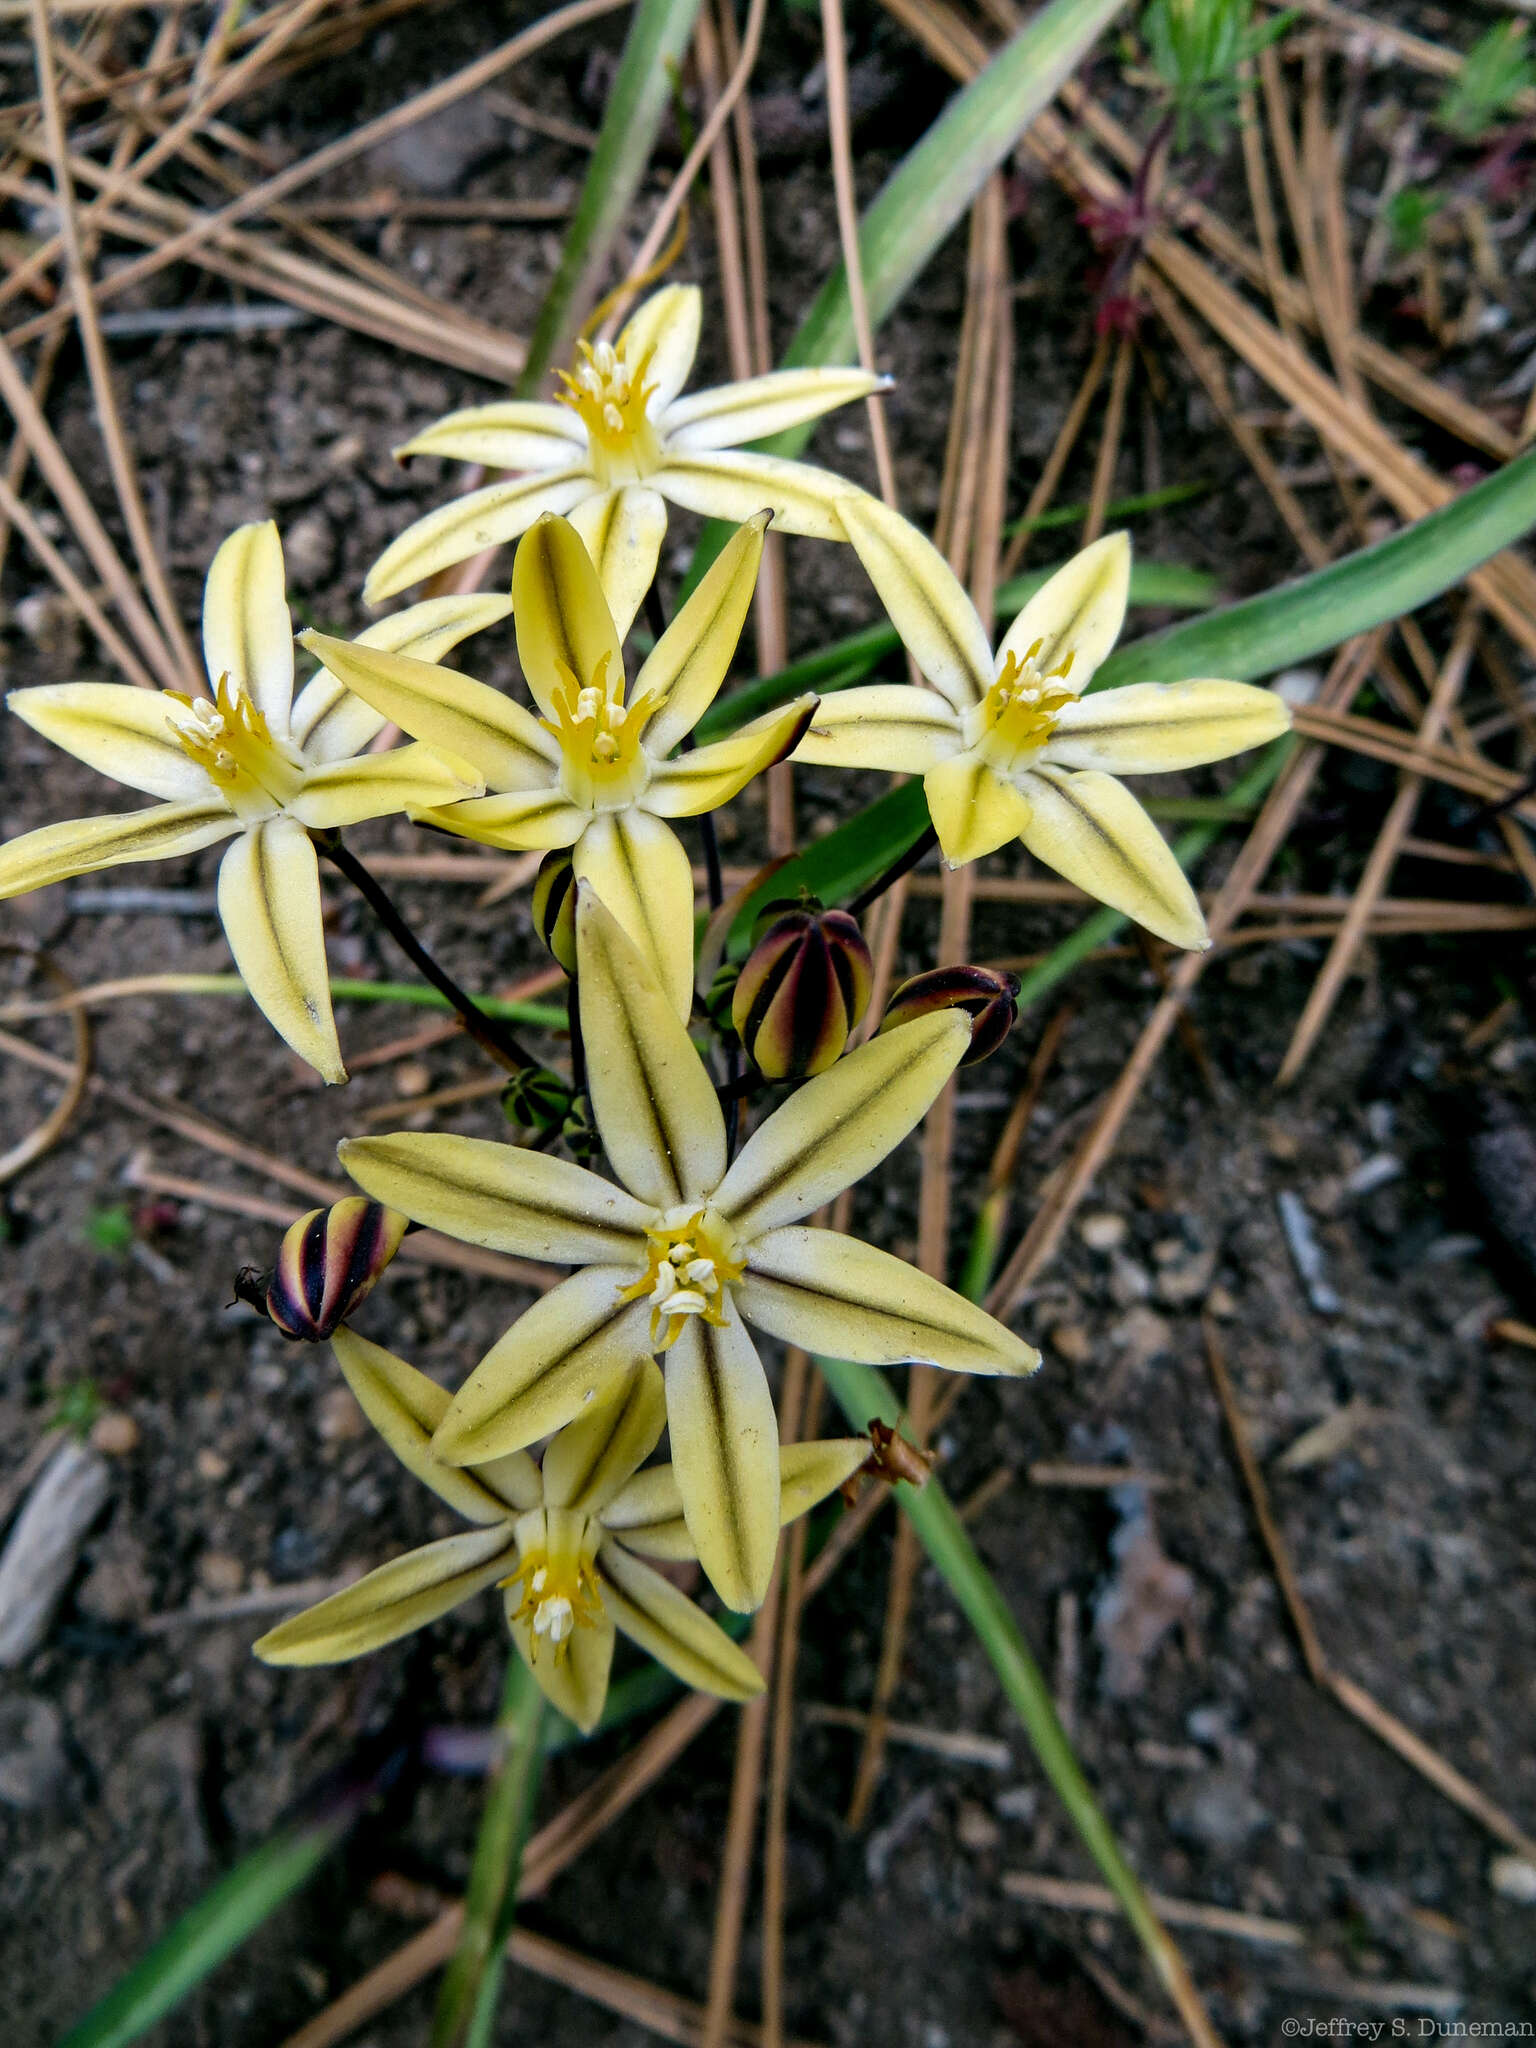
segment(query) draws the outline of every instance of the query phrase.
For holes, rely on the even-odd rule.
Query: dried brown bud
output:
[[[1015,976],[969,965],[933,969],[909,979],[894,991],[880,1025],[880,1034],[947,1007],[966,1011],[972,1019],[972,1040],[961,1066],[975,1065],[998,1049],[1016,1021],[1019,984]]]
[[[935,1460],[935,1454],[912,1444],[893,1427],[875,1418],[869,1424],[871,1455],[841,1489],[845,1502],[851,1506],[856,1496],[857,1481],[868,1478],[887,1484],[904,1482],[920,1489],[928,1482]]]
[[[744,1047],[764,1076],[775,1081],[821,1073],[836,1061],[868,1003],[872,980],[871,956],[855,920],[847,912],[797,908],[780,915],[759,938],[741,970],[732,1001],[732,1020]]]
[[[574,976],[576,969],[575,917],[576,899],[575,879],[569,850],[558,849],[547,853],[538,870],[531,895],[531,913],[535,929],[551,954],[568,975]]]
[[[237,1285],[241,1298],[263,1307],[277,1328],[293,1340],[326,1340],[365,1298],[396,1253],[410,1222],[406,1216],[362,1196],[345,1198],[328,1209],[316,1209],[299,1218],[285,1234],[271,1278],[257,1301],[254,1290]]]

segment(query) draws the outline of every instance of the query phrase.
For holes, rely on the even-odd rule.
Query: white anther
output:
[[[692,1286],[702,1288],[712,1293],[718,1291],[715,1261],[706,1257],[694,1258],[683,1268],[682,1278]]]
[[[668,1296],[665,1306],[669,1316],[685,1316],[691,1314],[707,1314],[711,1304],[706,1295],[698,1290],[679,1288]]]
[[[545,1636],[557,1644],[568,1638],[575,1628],[574,1608],[570,1599],[563,1596],[555,1596],[539,1603],[533,1617],[533,1630],[536,1635]]]
[[[603,420],[605,428],[612,434],[622,433],[624,423],[622,414],[617,405],[610,400],[603,405]]]

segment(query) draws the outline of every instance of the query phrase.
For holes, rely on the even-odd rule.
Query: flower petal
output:
[[[817,765],[876,769],[892,773],[925,773],[953,755],[962,744],[959,718],[953,706],[938,691],[899,684],[876,684],[836,692],[821,699],[811,724],[795,751],[794,760]]]
[[[585,1734],[590,1732],[600,1718],[607,1694],[615,1639],[615,1621],[606,1611],[594,1620],[578,1626],[566,1640],[558,1660],[548,1639],[535,1640],[530,1618],[515,1619],[521,1591],[509,1587],[505,1600],[508,1627],[517,1650],[549,1703]]]
[[[617,1627],[690,1688],[728,1699],[747,1700],[762,1692],[764,1681],[749,1656],[708,1616],[663,1575],[611,1542],[601,1548],[597,1563],[604,1604]]]
[[[518,537],[544,512],[568,513],[598,486],[583,463],[494,484],[458,497],[415,522],[394,540],[372,567],[364,587],[364,600],[373,605],[445,568]]]
[[[286,598],[283,554],[276,524],[270,520],[238,527],[219,547],[206,579],[203,612],[203,649],[209,677],[215,684],[224,673],[256,704],[274,735],[287,736],[294,675],[293,631]]]
[[[199,802],[159,804],[143,810],[51,824],[21,836],[0,847],[0,901],[67,878],[121,864],[189,854],[241,830],[239,822],[220,799]]]
[[[1290,709],[1274,691],[1236,682],[1212,679],[1163,684],[1147,683],[1105,690],[1063,705],[1043,759],[1066,769],[1101,769],[1115,774],[1161,772],[1207,764],[1269,741],[1290,728]]]
[[[798,1442],[780,1446],[781,1487],[780,1516],[783,1527],[803,1515],[843,1484],[866,1462],[871,1448],[867,1437]]]
[[[571,846],[590,822],[591,813],[572,804],[557,786],[530,791],[488,795],[414,813],[415,822],[480,843],[513,851],[546,850]]]
[[[584,1514],[601,1514],[609,1499],[625,1484],[654,1449],[666,1425],[666,1400],[662,1374],[652,1357],[640,1356],[634,1360],[627,1375],[616,1376],[610,1390],[552,1438],[542,1462],[544,1504],[552,1508],[568,1508]]]
[[[732,1302],[723,1328],[694,1315],[667,1355],[665,1374],[669,1434],[686,1523],[705,1572],[724,1603],[738,1610],[756,1609],[767,1593],[779,1536],[779,1442],[774,1404],[758,1354]]]
[[[173,735],[165,694],[127,685],[79,682],[14,690],[7,699],[9,709],[40,734],[92,768],[129,787],[166,800],[185,802],[206,799],[212,791],[210,779]]]
[[[929,770],[924,776],[924,795],[944,859],[954,869],[995,850],[1022,833],[1032,812],[1029,801],[974,754],[963,751]]]
[[[960,712],[981,701],[993,680],[993,659],[987,629],[943,556],[912,524],[874,498],[860,495],[839,508],[849,538],[903,642],[925,677]]]
[[[822,416],[826,412],[891,387],[892,379],[852,367],[830,367],[781,370],[697,392],[670,405],[661,424],[668,448],[690,453],[742,447]]]
[[[659,640],[634,681],[633,701],[645,697],[658,705],[644,729],[643,742],[649,755],[660,761],[694,728],[715,698],[733,660],[755,587],[769,515],[760,513],[737,528]]]
[[[610,697],[624,678],[623,661],[618,638],[598,574],[577,531],[568,520],[546,513],[527,531],[516,551],[512,580],[513,607],[519,657],[527,685],[545,718],[555,718],[555,697],[569,675],[581,689],[595,684],[600,673]]]
[[[1052,673],[1070,656],[1070,685],[1081,693],[1114,644],[1123,624],[1129,589],[1131,550],[1128,534],[1119,531],[1102,537],[1067,562],[1046,581],[1015,618],[998,650],[998,670],[1009,653],[1022,664],[1037,640],[1041,643],[1034,658],[1041,673]]]
[[[498,691],[459,672],[413,656],[306,631],[300,641],[348,688],[411,735],[469,763],[491,789],[502,791],[543,790],[555,780],[560,760],[558,744],[530,712]]]
[[[912,1362],[979,1374],[1025,1374],[1039,1366],[1039,1354],[975,1304],[898,1258],[838,1232],[802,1226],[771,1230],[752,1241],[747,1272],[736,1285],[737,1299],[746,1318],[771,1335],[815,1353],[882,1365]]]
[[[643,959],[645,975],[657,982],[677,1017],[685,1020],[691,1011],[694,963],[692,870],[685,850],[670,826],[636,806],[624,811],[601,814],[588,824],[573,848],[573,870],[578,882],[586,882],[612,915]]]
[[[499,1458],[561,1428],[626,1376],[632,1360],[648,1348],[649,1305],[623,1300],[621,1291],[637,1277],[634,1266],[588,1266],[538,1299],[491,1348],[456,1395],[433,1441],[437,1456],[455,1464],[475,1464]]]
[[[328,763],[310,771],[298,796],[287,806],[289,814],[311,829],[339,828],[380,816],[435,808],[478,793],[481,786],[462,761],[458,773],[449,761],[425,744],[413,743],[381,752]]]
[[[646,811],[662,817],[690,817],[714,810],[734,797],[745,785],[791,752],[815,713],[818,698],[806,694],[751,721],[724,739],[684,753],[660,766],[641,801]]]
[[[710,1078],[676,1011],[614,915],[589,885],[579,890],[577,917],[578,992],[594,1117],[612,1168],[632,1194],[660,1209],[698,1199],[714,1187],[727,1166],[724,1122]]]
[[[702,296],[698,287],[670,285],[643,300],[620,331],[616,344],[633,376],[644,364],[645,382],[653,389],[647,410],[653,419],[670,406],[687,381],[697,350],[702,321]]]
[[[507,1523],[510,1505],[462,1468],[443,1463],[431,1452],[430,1439],[451,1403],[448,1391],[398,1357],[341,1326],[331,1342],[348,1384],[370,1422],[403,1466],[470,1522],[485,1526]],[[518,1504],[523,1510],[537,1506],[543,1496],[538,1469],[525,1452],[520,1454],[526,1470],[518,1490],[526,1496]]]
[[[611,492],[585,499],[569,516],[596,569],[620,642],[625,638],[655,576],[667,525],[666,501],[646,485],[630,484]]]
[[[579,418],[571,409],[549,402],[501,401],[451,412],[392,450],[397,462],[417,456],[433,456],[479,464],[487,468],[517,472],[559,470],[583,463],[588,448]]]
[[[653,1212],[627,1192],[582,1166],[522,1147],[448,1133],[406,1132],[341,1141],[337,1154],[343,1168],[366,1194],[457,1240],[521,1256],[574,1264],[595,1260],[646,1263],[645,1226],[653,1220]]]
[[[766,509],[772,512],[778,531],[836,541],[847,539],[839,508],[851,490],[848,481],[816,466],[766,454],[736,450],[689,453],[667,449],[662,465],[648,479],[656,490],[683,508],[737,524]]]
[[[255,1002],[286,1042],[330,1083],[346,1080],[332,1013],[316,852],[308,833],[290,817],[278,816],[247,829],[227,850],[221,862],[218,883],[218,911],[239,972]]]
[[[800,1219],[864,1176],[896,1147],[923,1117],[971,1042],[969,1020],[960,1012],[942,1010],[877,1036],[801,1086],[753,1132],[713,1195],[714,1204],[748,1243],[765,1231]]]
[[[673,1464],[648,1467],[630,1478],[606,1505],[602,1517],[605,1529],[618,1534],[627,1548],[670,1561],[696,1560],[697,1552],[683,1517],[682,1495]]]
[[[1076,773],[1040,765],[1030,771],[1023,784],[1032,812],[1020,835],[1032,855],[1096,898],[1130,916],[1174,945],[1198,949],[1208,944],[1204,919],[1188,880],[1158,830],[1131,792],[1109,775],[1094,771]]]
[[[674,1465],[653,1466],[635,1474],[603,1509],[604,1528],[618,1535],[626,1548],[669,1561],[695,1560],[697,1553],[683,1516],[682,1499]],[[866,1461],[871,1446],[865,1437],[780,1445],[780,1526],[801,1516],[847,1479]]]
[[[353,1585],[278,1625],[253,1646],[255,1655],[271,1665],[307,1666],[345,1661],[381,1647],[426,1625],[516,1569],[516,1550],[509,1522],[499,1526],[462,1532],[410,1552],[373,1571]]]
[[[511,612],[510,595],[476,592],[424,600],[376,621],[355,638],[357,643],[437,663],[463,639],[505,619]],[[387,721],[384,715],[358,697],[324,667],[301,688],[293,706],[290,735],[312,761],[327,762],[348,758],[363,751]]]

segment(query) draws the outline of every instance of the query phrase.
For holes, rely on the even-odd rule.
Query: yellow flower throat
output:
[[[745,1272],[744,1263],[733,1257],[734,1238],[723,1218],[699,1208],[647,1229],[649,1260],[644,1274],[620,1294],[622,1300],[648,1299],[652,1303],[651,1342],[657,1350],[668,1350],[681,1335],[689,1317],[697,1315],[717,1327],[726,1327],[727,1288]]]
[[[562,664],[560,684],[553,693],[554,718],[540,721],[559,741],[562,757],[562,787],[573,803],[592,810],[625,808],[643,793],[652,771],[641,745],[642,731],[654,705],[648,696],[642,696],[626,707],[624,699],[625,684],[622,672],[610,686],[607,675],[608,658],[605,654],[586,686]]]
[[[981,705],[971,715],[976,728],[970,742],[989,764],[1004,773],[1026,766],[1040,753],[1054,732],[1062,706],[1075,700],[1077,694],[1065,681],[1073,661],[1069,650],[1057,668],[1042,676],[1035,663],[1042,641],[1036,640],[1021,661],[1010,652]]]
[[[536,1661],[542,1645],[551,1645],[557,1665],[567,1655],[569,1640],[577,1628],[597,1625],[604,1611],[593,1564],[600,1537],[600,1526],[589,1517],[570,1509],[542,1508],[524,1514],[515,1525],[520,1565],[501,1585],[521,1588],[520,1603],[508,1612],[512,1623],[528,1621],[531,1632],[531,1652]]]
[[[305,767],[296,749],[274,737],[263,714],[227,674],[220,675],[213,700],[167,691],[178,708],[167,715],[171,732],[189,757],[210,777],[239,816],[259,819],[288,804],[304,785]]]
[[[658,465],[661,457],[659,438],[646,410],[648,400],[657,387],[646,379],[649,353],[632,367],[626,361],[623,346],[602,341],[594,345],[579,341],[573,370],[556,372],[564,388],[556,394],[557,401],[575,411],[586,429],[594,474],[605,486],[640,480]]]

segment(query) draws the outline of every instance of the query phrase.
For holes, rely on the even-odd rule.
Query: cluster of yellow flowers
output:
[[[716,1086],[688,1031],[696,976],[691,865],[669,821],[712,812],[781,758],[920,775],[943,856],[956,867],[1019,837],[1036,858],[1178,945],[1206,942],[1197,900],[1155,826],[1117,776],[1208,763],[1277,735],[1288,716],[1273,693],[1220,679],[1083,692],[1121,630],[1130,570],[1125,536],[1101,539],[1047,580],[992,652],[989,632],[939,553],[902,517],[829,472],[742,447],[878,389],[882,380],[855,370],[786,371],[684,396],[702,319],[698,290],[670,286],[643,303],[613,344],[583,345],[555,403],[498,403],[450,415],[397,451],[452,456],[511,474],[418,520],[383,553],[364,590],[373,602],[519,535],[510,596],[444,596],[407,606],[348,642],[310,631],[299,638],[322,665],[297,694],[281,546],[272,523],[239,528],[216,553],[204,601],[205,697],[89,681],[15,691],[9,706],[49,740],[157,802],[146,810],[50,825],[0,847],[0,897],[124,862],[181,855],[223,840],[218,908],[239,972],[279,1034],[330,1082],[346,1079],[331,1009],[314,836],[392,812],[498,848],[567,850],[576,884],[576,987],[592,1117],[613,1178],[537,1150],[453,1135],[404,1133],[343,1143],[345,1169],[374,1202],[465,1241],[580,1268],[517,1319],[454,1395],[343,1326],[333,1340],[346,1379],[396,1457],[476,1526],[401,1558],[262,1639],[271,1662],[319,1662],[357,1655],[424,1623],[484,1586],[503,1585],[512,1637],[554,1702],[586,1728],[601,1710],[617,1627],[693,1685],[738,1698],[757,1689],[756,1669],[727,1635],[644,1559],[696,1558],[726,1605],[750,1610],[765,1597],[781,1525],[848,1478],[866,1454],[863,1439],[785,1447],[749,1325],[823,1355],[1019,1375],[1039,1363],[1031,1347],[951,1290],[891,1255],[804,1221],[885,1158],[919,1122],[971,1045],[968,1018],[952,1008],[900,1022],[808,1079],[759,1124],[733,1159]],[[768,528],[851,543],[929,688],[880,684],[785,703],[710,745],[687,745],[733,662]],[[628,682],[622,642],[655,576],[670,503],[737,524],[734,534]],[[442,663],[458,643],[510,613],[532,708]],[[674,1463],[640,1470],[666,1426]],[[390,723],[408,743],[372,750]]]

